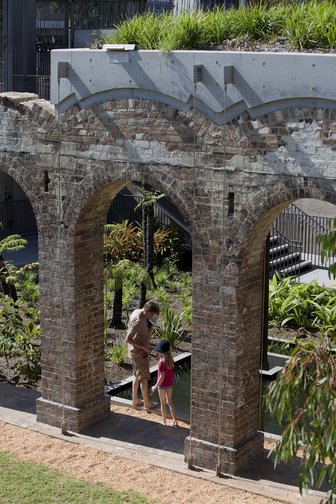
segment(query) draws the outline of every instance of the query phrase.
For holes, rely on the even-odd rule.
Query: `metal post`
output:
[[[267,349],[268,349],[268,313],[269,291],[269,265],[270,233],[268,233],[265,243],[264,255],[263,282],[263,292],[262,323],[262,365],[263,369],[268,370],[269,368]]]

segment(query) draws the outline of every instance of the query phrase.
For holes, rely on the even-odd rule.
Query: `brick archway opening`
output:
[[[59,286],[62,297],[59,315],[63,318],[59,338],[56,342],[53,336],[53,344],[56,348],[57,359],[45,361],[43,367],[42,386],[43,398],[38,401],[37,414],[38,420],[58,426],[66,425],[68,430],[79,431],[104,419],[110,412],[110,398],[105,393],[104,303],[104,270],[103,247],[104,226],[109,207],[120,190],[126,187],[129,182],[117,180],[103,183],[100,189],[96,188],[81,209],[75,223],[68,226],[64,222],[62,245],[62,268]],[[43,355],[47,358],[51,351],[46,347]],[[54,380],[52,387],[49,380],[53,374]],[[47,325],[46,332],[50,331],[50,324]],[[68,294],[64,300],[65,290]]]
[[[258,203],[260,207],[264,205],[264,212],[256,213],[256,220],[247,233],[247,238],[242,250],[241,263],[238,268],[237,303],[237,340],[237,361],[241,363],[235,377],[237,394],[236,421],[237,428],[235,443],[243,444],[246,439],[253,438],[260,428],[261,402],[261,377],[263,342],[263,332],[266,331],[266,339],[268,333],[264,313],[268,308],[268,288],[266,284],[269,280],[267,258],[265,247],[267,236],[276,218],[288,205],[297,201],[297,190],[282,196],[285,200],[279,203],[279,196],[276,192],[271,196]],[[336,200],[335,195],[318,189],[305,188],[300,191],[300,200],[304,201],[307,198],[335,205],[336,213]]]

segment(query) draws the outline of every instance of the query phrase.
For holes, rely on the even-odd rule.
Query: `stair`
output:
[[[314,269],[311,261],[302,259],[301,257],[300,246],[301,246],[299,242],[292,242],[274,228],[273,228],[270,237],[269,260],[269,275],[272,276],[276,271],[282,276],[286,276],[290,275],[294,276],[298,276],[305,272]]]

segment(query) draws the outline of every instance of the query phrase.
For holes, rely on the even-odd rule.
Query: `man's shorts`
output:
[[[146,355],[134,356],[131,357],[132,361],[133,373],[137,380],[149,380],[150,376],[149,369],[149,358],[148,354],[144,354]]]

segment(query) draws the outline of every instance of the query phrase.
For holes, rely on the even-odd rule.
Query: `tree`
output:
[[[155,283],[153,271],[154,265],[154,204],[165,195],[156,191],[152,191],[148,185],[144,185],[144,187],[139,190],[143,194],[143,198],[135,208],[135,212],[140,207],[142,210],[143,245],[144,253],[144,266],[155,288]],[[141,283],[140,292],[139,307],[142,308],[146,301],[147,288],[145,283]]]
[[[104,231],[104,259],[106,267],[106,271],[114,281],[114,295],[112,317],[110,327],[123,328],[122,317],[122,308],[123,276],[126,270],[130,266],[132,260],[138,260],[141,255],[141,239],[139,236],[138,228],[126,220],[121,223],[111,224],[106,225]]]
[[[322,246],[321,253],[321,258],[324,263],[328,260],[335,261],[336,251],[336,218],[334,219],[330,219],[328,225],[328,231],[326,234],[320,235],[317,238],[318,242],[320,242]],[[333,277],[335,280],[336,276],[336,262],[332,262],[328,268],[329,278]]]
[[[336,487],[336,379],[336,364],[330,340],[326,337],[307,342],[299,342],[290,359],[271,386],[266,397],[266,404],[270,412],[278,421],[280,425],[285,425],[281,439],[277,444],[274,452],[276,465],[280,462],[287,462],[301,452],[303,459],[299,483],[301,495],[315,484],[319,488],[325,481],[329,488],[328,503],[333,504]]]
[[[0,241],[0,279],[2,290],[4,294],[10,296],[15,302],[17,299],[17,294],[15,286],[11,279],[8,267],[3,257],[3,252],[15,252],[24,249],[28,242],[19,235],[15,234],[6,237]]]
[[[120,223],[111,224],[105,225],[104,236],[104,256],[105,268],[111,265],[110,272],[110,277],[116,280],[114,286],[113,316],[112,317],[111,327],[122,327],[122,305],[123,283],[122,276],[126,271],[125,267],[126,263],[122,263],[119,268],[118,263],[127,260],[133,263],[138,263],[142,261],[144,253],[144,248],[143,230],[141,225],[130,223],[126,220]],[[171,233],[168,229],[159,228],[154,231],[153,244],[153,251],[154,257],[163,253],[172,246],[174,238],[171,238]],[[141,285],[146,289],[151,280],[147,269],[144,269],[144,274],[142,278]]]

